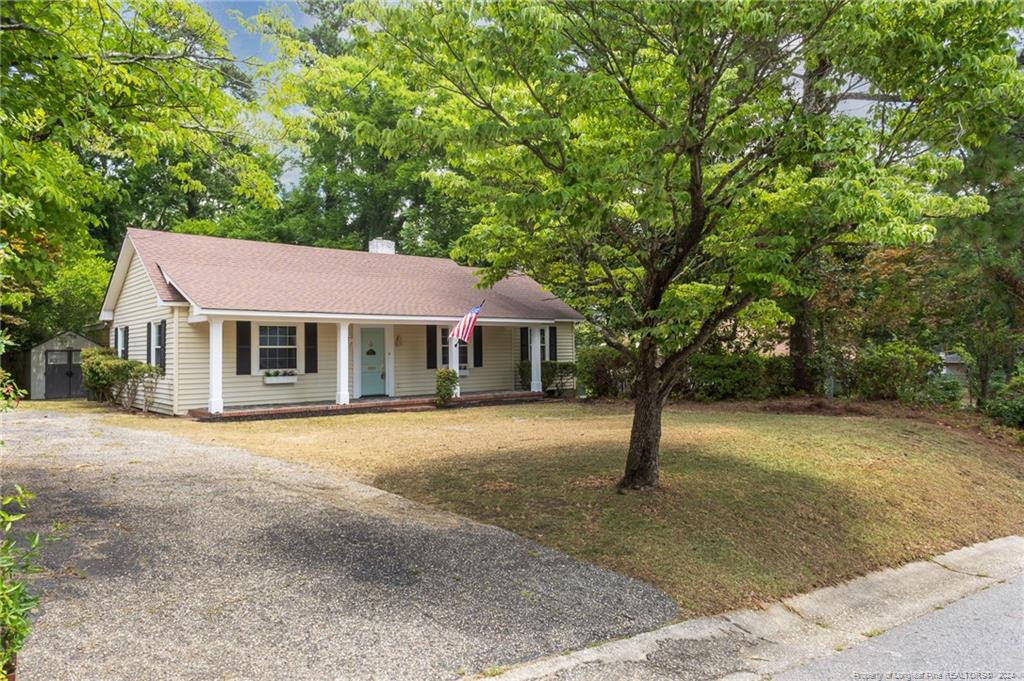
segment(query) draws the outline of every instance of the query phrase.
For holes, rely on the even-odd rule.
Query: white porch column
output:
[[[449,353],[449,368],[455,371],[457,377],[459,374],[459,353],[458,340],[453,337],[448,337]],[[456,382],[454,393],[455,398],[460,396],[460,386],[458,382]]]
[[[336,399],[336,404],[346,404],[350,403],[349,384],[349,330],[351,325],[347,322],[337,324],[337,347],[336,358],[337,362],[336,377],[337,384]]]
[[[531,368],[531,392],[541,392],[543,389],[541,375],[541,326],[530,326],[530,346]]]
[[[222,360],[223,346],[223,320],[219,318],[209,318],[209,384],[208,411],[212,414],[218,414],[223,412],[222,380],[223,376]]]

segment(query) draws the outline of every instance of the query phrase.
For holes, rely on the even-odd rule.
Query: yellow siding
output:
[[[191,409],[206,408],[208,400],[208,323],[189,324],[187,320],[188,315],[183,313],[178,315],[176,330],[178,337],[177,347],[179,367],[177,374],[178,388],[177,414],[182,414]]]
[[[576,357],[575,352],[574,334],[575,326],[573,323],[557,323],[557,357],[558,361],[575,361]]]
[[[467,376],[460,378],[460,388],[462,392],[493,391],[506,391],[516,389],[516,375],[519,351],[518,339],[519,330],[515,327],[491,326],[482,326],[484,346],[482,367],[472,367],[473,350],[471,346],[469,354],[470,365]]]
[[[300,375],[296,384],[264,385],[260,375],[240,376],[235,375],[235,322],[228,320],[223,325],[223,398],[225,407],[280,404],[319,401],[329,402],[335,399],[337,324],[329,323],[318,324],[318,374]],[[482,367],[470,367],[467,376],[462,378],[461,387],[464,392],[516,390],[516,370],[519,359],[519,327],[481,326],[484,337],[484,362]],[[208,406],[208,323],[188,324],[184,312],[178,322],[180,363],[178,413]],[[394,346],[395,396],[433,395],[435,389],[436,370],[426,368],[426,327],[422,325],[394,325]],[[575,360],[572,323],[559,323],[558,358],[564,361]],[[349,390],[354,395],[355,356],[354,348],[350,345]],[[252,320],[254,335],[259,324],[286,324],[300,326],[293,321]],[[361,326],[353,324],[350,329],[350,344],[359,335]]]
[[[224,349],[223,354],[223,398],[225,407],[239,406],[281,404],[318,401],[333,402],[336,396],[336,350],[337,334],[335,323],[318,324],[317,348],[318,352],[318,373],[298,375],[296,384],[265,385],[258,371],[258,362],[252,362],[253,375],[236,375],[236,322],[226,321],[223,328]],[[282,321],[262,320],[252,322],[252,334],[256,335],[260,324],[297,326],[300,334],[298,340],[299,346],[297,350],[300,360],[303,354],[302,323]]]
[[[165,376],[158,378],[151,410],[169,415],[173,409],[173,377],[175,373],[172,331],[172,308],[159,305],[156,292],[140,259],[133,255],[129,265],[127,276],[113,312],[109,345],[114,346],[114,330],[124,326],[129,326],[128,358],[147,363],[147,322],[157,323],[164,319],[168,320]],[[135,400],[135,406],[140,408],[144,405],[141,388]]]
[[[429,395],[435,393],[436,379],[436,370],[426,368],[426,327],[422,325],[396,325],[394,329],[395,347],[395,396]]]

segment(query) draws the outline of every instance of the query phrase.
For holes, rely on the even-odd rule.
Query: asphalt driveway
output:
[[[578,561],[500,529],[430,509],[372,488],[305,467],[256,456],[236,449],[201,446],[173,436],[107,426],[96,416],[19,409],[4,419],[3,491],[18,482],[38,495],[30,512],[32,528],[46,528],[54,519],[64,524],[64,539],[45,548],[45,572],[36,583],[44,602],[33,634],[19,658],[19,679],[417,679],[452,678],[653,628],[675,616],[673,602],[651,586]]]

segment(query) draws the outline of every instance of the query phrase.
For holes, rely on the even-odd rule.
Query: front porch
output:
[[[206,377],[205,385],[186,380],[178,413],[205,419],[281,418],[285,416],[432,407],[437,368],[447,367],[459,372],[458,406],[499,401],[531,399],[542,391],[541,362],[555,360],[574,361],[572,323],[527,324],[525,319],[478,322],[469,343],[450,342],[447,331],[456,320],[418,320],[391,318],[365,319],[354,321],[317,318],[305,315],[253,317],[188,317],[188,342],[182,345],[193,358],[192,348],[206,353],[207,367],[183,367],[188,378]],[[205,395],[193,390],[202,385]]]
[[[423,411],[437,409],[433,395],[412,397],[371,397],[354,399],[345,404],[326,402],[314,402],[298,404],[227,408],[219,413],[212,413],[207,409],[193,409],[188,412],[189,417],[202,422],[230,422],[323,416],[364,413],[407,411]],[[450,408],[533,402],[544,399],[544,393],[527,391],[501,391],[497,392],[477,392],[464,394],[452,400]]]

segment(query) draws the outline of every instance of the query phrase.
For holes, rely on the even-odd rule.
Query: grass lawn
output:
[[[204,424],[175,419],[116,413],[106,418],[117,425],[173,432],[203,442],[235,446],[274,457],[332,467],[392,492],[508,529],[578,557],[657,584],[678,602],[683,616],[713,613],[764,602],[985,539],[1024,531],[1024,449],[987,438],[977,432],[906,418],[769,413],[737,406],[673,406],[665,411],[661,487],[654,492],[619,494],[612,488],[622,470],[631,412],[626,404],[545,403],[432,412],[377,414],[231,424]]]

